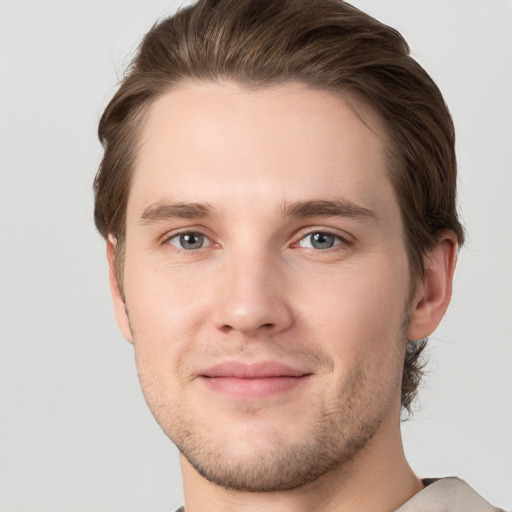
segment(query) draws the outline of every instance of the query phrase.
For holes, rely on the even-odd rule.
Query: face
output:
[[[118,318],[126,336],[134,345],[139,376],[147,402],[161,427],[176,444],[188,462],[209,480],[231,489],[259,491],[295,488],[346,464],[367,448],[369,439],[384,438],[389,424],[398,425],[401,375],[405,347],[409,285],[409,273],[399,208],[387,175],[384,151],[385,133],[376,114],[359,104],[364,124],[343,101],[333,95],[292,83],[254,91],[231,84],[204,83],[179,86],[154,103],[145,120],[128,204],[123,289],[127,313],[118,295]]]

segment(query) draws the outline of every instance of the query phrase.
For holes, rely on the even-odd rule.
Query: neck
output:
[[[186,512],[307,512],[318,509],[328,512],[345,512],[357,510],[359,512],[392,512],[423,488],[421,481],[415,476],[404,455],[399,426],[392,422],[387,426],[387,419],[381,426],[378,432],[356,456],[349,463],[332,470],[308,485],[291,490],[267,493],[249,492],[241,492],[223,488],[209,482],[200,475],[182,455],[180,460],[182,471]]]

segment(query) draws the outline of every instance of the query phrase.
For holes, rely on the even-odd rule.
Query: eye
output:
[[[329,249],[340,244],[345,241],[341,237],[328,232],[314,232],[309,234],[300,240],[298,245],[301,247],[306,248],[321,250]]]
[[[210,240],[204,235],[200,233],[196,232],[184,232],[173,236],[168,239],[167,243],[178,248],[186,250],[195,250],[210,246]]]

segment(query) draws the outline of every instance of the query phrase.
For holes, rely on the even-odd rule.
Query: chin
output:
[[[282,413],[281,422],[263,421],[230,422],[226,428],[219,417],[201,428],[201,422],[180,420],[173,422],[168,434],[188,462],[200,475],[213,484],[228,489],[247,492],[266,492],[290,490],[308,485],[327,473],[349,467],[353,457],[365,447],[379,429],[383,417],[374,418],[354,425],[353,418],[338,409],[337,414],[321,410],[307,421],[279,423],[289,419]]]

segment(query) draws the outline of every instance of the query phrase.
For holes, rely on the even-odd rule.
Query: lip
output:
[[[267,361],[253,364],[237,362],[224,362],[213,366],[201,372],[199,378],[209,389],[215,392],[230,395],[237,398],[253,399],[269,397],[276,394],[292,390],[306,381],[311,373],[277,362]]]

